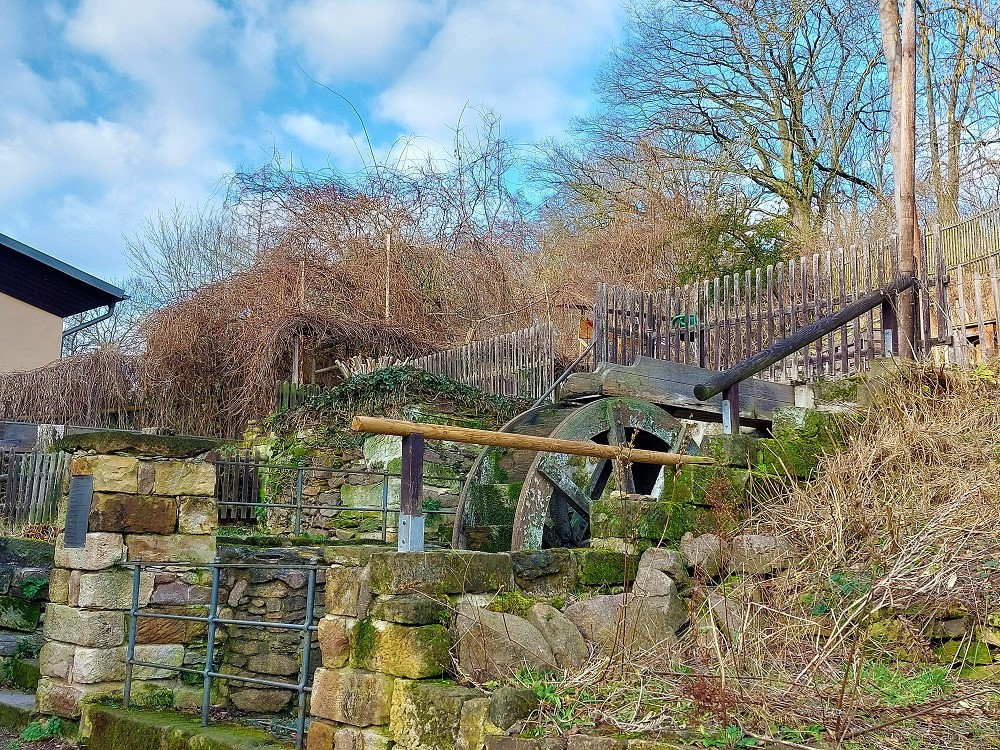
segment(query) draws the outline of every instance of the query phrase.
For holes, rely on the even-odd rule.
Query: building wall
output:
[[[10,296],[0,293],[0,373],[37,368],[58,359],[61,353],[62,319]]]

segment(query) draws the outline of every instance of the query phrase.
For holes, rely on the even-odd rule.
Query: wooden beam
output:
[[[577,441],[498,432],[453,426],[360,416],[353,417],[351,429],[358,432],[404,436],[420,434],[426,438],[473,444],[584,456],[605,459],[620,459],[636,463],[675,466],[685,464],[713,464],[712,458],[598,444],[586,441]]]

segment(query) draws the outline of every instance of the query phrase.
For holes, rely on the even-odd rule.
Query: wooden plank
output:
[[[974,274],[974,289],[976,313],[978,340],[978,346],[981,356],[985,356],[989,354],[986,338],[983,299],[982,278],[980,273],[977,269]]]
[[[990,282],[993,306],[992,313],[990,317],[993,322],[993,343],[995,349],[1000,349],[1000,340],[998,340],[998,327],[1000,327],[1000,279],[998,279],[998,272],[996,255],[991,255],[988,259],[989,276]]]
[[[810,322],[814,322],[822,318],[822,304],[821,300],[822,290],[822,281],[820,277],[820,259],[817,252],[812,255],[811,271],[812,301],[812,318]],[[815,358],[812,373],[814,377],[822,375],[824,366],[823,339],[819,338],[816,342]]]
[[[832,261],[832,255],[830,249],[825,252],[823,271],[825,287],[826,303],[823,309],[823,315],[829,315],[834,309],[834,297]],[[827,353],[827,364],[826,371],[829,376],[834,376],[836,368],[836,332],[832,331],[828,336],[826,345]]]
[[[767,315],[767,345],[769,346],[775,343],[774,297],[774,265],[772,264],[767,266],[766,273]],[[776,380],[777,364],[769,367],[769,379]]]
[[[703,369],[675,363],[638,358],[635,367],[605,366],[596,374],[601,378],[603,395],[622,396],[632,395],[664,406],[687,410],[691,413],[715,421],[721,421],[721,394],[701,403],[693,395],[694,386],[703,381],[710,372]],[[753,420],[768,421],[775,409],[794,405],[794,386],[752,378],[740,384],[740,416]]]

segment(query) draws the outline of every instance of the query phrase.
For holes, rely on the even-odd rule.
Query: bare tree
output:
[[[249,266],[258,249],[240,237],[233,223],[233,213],[208,206],[192,209],[178,202],[168,213],[160,212],[144,221],[138,231],[126,241],[126,253],[135,278],[140,300],[152,310],[188,297],[201,286],[224,279],[235,271]]]
[[[875,76],[879,52],[870,18],[848,0],[826,0],[815,2],[712,0],[647,0],[631,6],[626,40],[598,79],[597,90],[629,140],[644,140],[668,150],[679,140],[665,136],[682,133],[693,147],[673,155],[686,160],[692,169],[724,170],[758,187],[783,205],[792,224],[807,234],[822,225],[832,207],[858,187],[868,201],[883,200],[878,178],[865,159],[869,136],[879,133],[885,98]]]

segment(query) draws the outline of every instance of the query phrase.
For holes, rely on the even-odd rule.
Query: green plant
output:
[[[36,720],[31,722],[19,735],[19,739],[28,742],[33,742],[47,740],[60,736],[62,728],[62,721],[57,717],[50,717],[45,720]]]
[[[924,668],[907,673],[882,662],[869,662],[862,667],[859,677],[859,684],[861,688],[878,697],[888,706],[902,706],[925,703],[932,696],[945,692],[950,682],[949,669],[945,666],[939,666]]]
[[[436,511],[441,510],[442,506],[441,500],[436,498],[424,498],[422,502],[422,507],[425,512],[430,511]]]
[[[27,577],[21,581],[21,591],[26,598],[32,599],[49,583],[49,579],[45,577]]]
[[[699,737],[693,741],[696,746],[708,748],[737,748],[756,747],[759,743],[755,738],[747,736],[738,726],[732,725],[719,729],[707,729],[703,727],[699,728]]]

